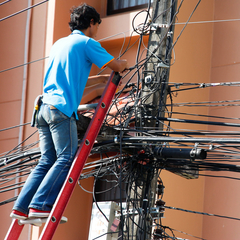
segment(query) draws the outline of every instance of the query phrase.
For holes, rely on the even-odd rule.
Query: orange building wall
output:
[[[174,49],[176,58],[175,62],[170,70],[170,82],[198,83],[205,82],[210,82],[212,48],[213,24],[188,24],[178,41]],[[163,171],[161,175],[165,189],[163,199],[166,203],[166,206],[170,206],[189,210],[204,211],[205,178],[201,177],[197,179],[189,180],[168,172]],[[202,237],[203,223],[203,216],[174,210],[166,209],[163,221],[163,225],[176,229],[195,236]],[[207,101],[209,97],[209,90],[191,90],[187,91],[179,92],[177,96],[172,98],[174,103],[191,102],[198,102]],[[214,6],[214,0],[202,1],[190,20],[190,22],[209,21],[213,20]],[[198,1],[186,1],[180,10],[175,28],[174,36],[176,40]],[[196,125],[171,123],[171,127],[183,129],[198,129]],[[196,113],[196,109],[184,107],[180,108],[175,107],[172,111],[182,111],[188,113]],[[194,239],[196,238],[175,232],[176,236],[188,239]],[[208,114],[207,108],[200,108],[198,114]],[[199,117],[191,116],[191,119],[198,120]],[[185,117],[178,116],[180,119]]]
[[[22,13],[7,19],[0,22],[1,35],[0,40],[0,71],[24,64],[24,56],[26,50],[26,63],[44,57],[44,47],[45,37],[44,32],[46,21],[46,11],[47,3],[31,11]],[[3,129],[25,123],[30,121],[30,112],[32,112],[33,101],[36,95],[40,93],[40,89],[43,75],[43,65],[39,62],[25,67],[23,66],[7,71],[0,73],[0,110],[1,114],[0,129]],[[24,139],[36,130],[25,127],[21,129],[17,128],[1,132],[0,137],[0,154],[10,150],[16,146]],[[24,0],[22,1],[12,1],[0,6],[0,17],[1,19],[28,7],[28,1]],[[0,239],[3,239],[11,222],[9,215],[12,207],[12,203],[1,206],[1,216],[0,223],[1,227],[0,234]],[[27,226],[24,230],[20,239],[29,239],[31,228]],[[14,196],[16,193],[10,193],[0,194],[0,202]],[[26,80],[26,91],[24,94],[24,68],[26,68],[27,79]],[[30,139],[32,143],[38,139],[37,135]],[[39,1],[29,1],[29,7]],[[27,18],[28,12],[30,17],[30,25],[27,24]],[[30,42],[25,48],[25,40]],[[26,104],[22,104],[24,100]]]
[[[202,23],[188,24],[175,47],[176,61],[170,70],[170,82],[215,82],[238,81],[240,56],[238,47],[239,39],[239,21],[223,23]],[[165,188],[164,199],[166,205],[188,209],[238,217],[240,210],[238,206],[239,198],[239,184],[230,180],[218,180],[201,177],[197,180],[187,180],[168,172],[164,171],[161,175]],[[56,0],[42,5],[32,10],[28,51],[28,62],[48,56],[51,45],[58,39],[69,34],[68,24],[70,7],[80,3],[75,0]],[[240,236],[238,222],[229,221],[171,210],[166,210],[163,221],[164,225],[210,240],[235,240]],[[1,35],[0,40],[0,71],[23,63],[26,19],[27,14],[23,13],[6,20],[0,22]],[[77,186],[64,214],[69,218],[69,223],[59,226],[54,237],[57,240],[65,239],[78,240],[87,240],[91,209],[91,194],[86,194]],[[0,129],[20,124],[20,113],[22,96],[23,66],[0,74],[0,108],[1,114]],[[239,0],[226,1],[222,0],[203,0],[192,17],[191,22],[207,21],[225,19],[239,19]],[[90,0],[86,2],[95,7],[105,17],[99,29],[98,39],[102,39],[120,32],[125,32],[127,39],[130,34],[129,30],[134,13],[119,14],[105,18],[106,0]],[[26,102],[24,114],[24,122],[31,121],[32,105],[35,96],[41,93],[44,73],[44,65],[47,60],[34,63],[28,66],[28,72],[26,95]],[[190,91],[185,94],[180,93],[174,100],[175,102],[194,101],[217,100],[226,95],[226,99],[233,98],[238,99],[238,88],[231,88],[227,91],[198,90]],[[19,143],[19,128],[0,133],[0,153],[11,149]],[[175,31],[175,39],[179,34],[192,11],[198,1],[185,1],[179,13]],[[27,7],[27,0],[12,1],[0,7],[0,18],[1,18]],[[115,56],[119,54],[124,38],[123,34],[100,42],[106,49]],[[12,204],[1,206],[1,220],[0,239],[4,238],[11,221],[9,215]],[[122,58],[128,58],[131,66],[135,64],[136,46]],[[231,115],[234,110],[235,117],[239,117],[238,108],[226,108],[223,114]],[[30,239],[31,229],[26,226],[20,240]],[[35,130],[25,126],[22,138],[24,139]],[[93,178],[83,181],[87,190],[91,191]],[[201,114],[219,114],[220,110],[216,109],[209,111],[202,109]],[[12,194],[0,194],[0,200],[6,199]],[[33,228],[33,234],[38,235],[41,229]],[[98,69],[93,67],[91,74],[98,74]],[[195,239],[181,234],[177,234],[181,238]],[[37,140],[38,136],[34,135],[33,140]],[[191,109],[185,109],[186,112],[191,112]],[[183,129],[189,127],[181,125]],[[33,4],[40,1],[32,1]],[[33,236],[33,240],[38,238]]]
[[[230,82],[239,82],[240,70],[240,50],[239,46],[240,36],[240,20],[235,21],[221,22],[218,20],[229,19],[240,19],[240,12],[238,11],[240,7],[240,2],[232,0],[228,1],[220,0],[215,2],[214,15],[214,20],[219,21],[213,24],[213,34],[211,68],[211,82],[215,83]],[[205,185],[205,194],[204,211],[221,215],[239,218],[240,216],[240,208],[239,204],[240,198],[240,192],[239,194],[240,185],[239,181],[235,181],[230,179],[226,179],[206,178]],[[214,240],[225,239],[238,240],[240,235],[239,221],[229,220],[228,219],[204,217],[203,232],[203,238]],[[234,100],[239,99],[239,87],[230,87],[226,88],[220,87],[219,88],[210,90],[210,101],[229,100]],[[229,106],[231,107],[220,108],[211,108],[209,114],[214,115],[229,116],[239,118],[240,116],[239,107]],[[222,172],[216,173],[216,175],[229,175]],[[239,178],[239,174],[231,174],[231,176]],[[232,128],[231,131],[240,131],[236,128]],[[219,126],[217,130],[223,130]]]

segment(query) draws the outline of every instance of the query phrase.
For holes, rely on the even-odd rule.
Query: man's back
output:
[[[43,102],[53,105],[69,117],[76,111],[82,97],[91,68],[93,62],[100,68],[113,59],[113,57],[102,48],[100,44],[91,38],[87,37],[80,30],[74,30],[72,34],[59,40],[54,44],[50,53],[49,63],[44,82],[44,93]]]

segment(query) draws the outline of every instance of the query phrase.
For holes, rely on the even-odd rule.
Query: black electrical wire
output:
[[[0,19],[0,23],[1,22],[5,20],[15,16],[19,14],[29,10],[42,4],[49,1],[50,0],[45,0],[41,2],[40,2],[29,7],[19,11],[10,15]]]
[[[108,223],[109,221],[109,219],[107,217],[101,209],[98,204],[96,200],[95,193],[95,187],[97,179],[97,176],[94,180],[93,191],[93,199],[96,205],[96,206]],[[98,171],[98,174],[100,172],[101,168],[101,166]]]
[[[107,232],[92,239],[92,240],[96,240],[100,238],[105,236],[106,235],[114,234],[119,233],[121,232],[119,231],[115,232]]]
[[[132,90],[127,98],[130,101],[122,108],[118,107],[119,102],[118,98],[120,94],[124,92],[123,89],[116,97],[111,107],[116,107],[116,114],[112,115],[108,114],[108,118],[106,118],[104,124],[110,127],[113,127],[120,131],[118,144],[114,143],[114,140],[100,142],[94,146],[92,152],[99,153],[110,152],[114,149],[120,153],[116,158],[107,156],[106,159],[85,165],[85,167],[88,172],[81,175],[80,179],[91,177],[95,177],[95,180],[106,181],[102,178],[108,174],[114,174],[119,183],[103,192],[119,187],[121,193],[121,182],[127,182],[127,188],[125,189],[126,197],[126,201],[134,207],[138,212],[139,216],[144,218],[140,211],[141,205],[139,201],[140,194],[136,191],[142,188],[141,184],[136,186],[133,185],[140,179],[142,173],[153,168],[166,169],[173,171],[180,172],[186,170],[182,165],[187,162],[177,161],[178,167],[170,167],[165,161],[160,167],[157,163],[147,166],[141,166],[138,160],[139,156],[137,151],[145,148],[144,144],[153,146],[160,143],[154,143],[150,141],[146,144],[139,140],[130,144],[131,139],[126,141],[126,134],[136,134],[154,138],[158,135],[165,136],[162,141],[168,136],[179,134],[192,136],[193,135],[199,135],[212,136],[227,135],[231,136],[240,134],[235,132],[231,133],[221,131],[212,132],[200,131],[178,132],[170,126],[172,115],[177,113],[173,111],[173,107],[180,106],[173,103],[173,91],[169,93],[170,100],[170,104],[163,106],[165,112],[168,112],[167,124],[159,121],[160,123],[165,124],[165,129],[160,131],[155,128],[147,128],[141,129],[137,127],[127,129],[128,125],[135,121],[142,110],[145,113],[142,115],[143,119],[150,119],[147,112],[150,108],[142,103],[161,88],[163,83],[168,84],[164,81],[155,84],[147,93],[144,97],[141,94],[144,90],[139,87],[142,80],[140,74],[147,62],[149,62],[149,58],[139,59],[140,53],[141,39],[139,38],[131,46],[139,42],[136,60],[136,65],[123,77],[127,77],[131,72],[127,85],[131,84],[132,78],[137,75],[138,79],[138,83],[132,86]],[[218,146],[212,150],[213,156],[211,156],[205,161],[197,162],[189,165],[189,170],[199,170],[201,173],[203,170],[216,171],[223,171],[229,165],[208,163],[212,161],[220,160],[224,161],[226,157],[231,161],[236,161],[231,159],[238,158],[232,154],[239,154],[238,149],[240,146],[238,142],[235,146],[223,145],[224,141],[218,141]],[[3,173],[0,177],[6,177],[9,171],[13,171],[20,167],[25,168],[34,166],[35,163],[26,164],[27,161],[31,161],[33,159],[27,159],[26,162],[15,164],[3,169]],[[130,221],[134,222],[132,226],[137,226],[140,230],[144,230],[144,226],[135,221],[136,219],[128,213],[126,217],[121,219],[127,224],[126,229],[130,229]],[[19,146],[7,154],[8,160],[10,156],[18,156],[25,151]],[[140,26],[139,30],[134,27],[137,32],[142,35],[148,32],[149,26],[146,22]],[[198,172],[198,176],[204,176],[226,178],[240,180],[240,179],[224,176],[205,175]],[[213,102],[206,104],[189,102],[188,105],[194,105],[198,107],[205,106],[210,106]],[[234,106],[228,101],[224,101],[212,106]],[[176,142],[177,137],[167,144],[171,147],[173,143],[178,146],[183,146],[183,144]],[[124,150],[135,149],[127,158],[124,154]],[[124,231],[122,224],[122,236],[119,236],[123,239],[130,231]],[[130,47],[131,36],[123,55],[132,47]],[[173,234],[173,238],[164,232],[164,238],[176,239]],[[209,148],[212,143],[210,139],[204,147]],[[121,195],[121,216],[123,216],[123,210],[122,206],[123,200]],[[193,147],[197,138],[193,138],[190,143]],[[208,121],[194,121],[197,123],[208,124]],[[225,155],[221,155],[218,149],[221,149]],[[130,191],[134,193],[134,197],[129,196]],[[9,188],[18,186],[13,184],[8,186]],[[93,195],[100,192],[95,192],[95,182],[94,187]],[[170,47],[170,51],[173,48],[177,41]],[[182,5],[183,1],[181,1],[178,11]],[[0,71],[1,72],[11,70],[15,68]],[[196,9],[197,5],[190,16],[190,18]],[[169,230],[173,233],[171,228],[165,227]],[[159,77],[164,79],[164,74]],[[170,106],[170,111],[165,109]],[[157,119],[157,113],[153,118]],[[140,171],[134,171],[136,167]],[[188,84],[182,83],[183,87]],[[232,119],[234,118],[221,118],[223,119]],[[138,91],[133,91],[134,87]],[[121,168],[116,169],[116,165]],[[218,104],[220,103],[228,103],[228,104]],[[203,117],[212,117],[207,115]],[[194,83],[189,84],[194,86]],[[200,89],[200,86],[195,87]],[[233,148],[236,150],[229,150]],[[160,47],[161,43],[157,46]]]
[[[27,123],[26,123],[14,126],[8,128],[2,129],[0,129],[0,133],[1,132],[9,130],[23,126],[29,125],[31,123],[29,122]]]
[[[167,206],[163,206],[168,209],[181,211],[191,213],[198,214],[202,215],[209,216],[217,217],[227,219],[240,221],[240,218],[231,217],[222,215],[214,214],[207,213],[203,212],[195,211],[185,209],[173,207]]]
[[[173,88],[174,87],[178,89],[179,89],[180,86],[196,86],[198,88],[202,89],[210,87],[220,87],[224,86],[237,87],[235,86],[239,87],[240,86],[240,82],[227,82],[211,83],[202,83],[186,82],[181,82],[183,83],[177,82],[169,82],[169,88]],[[171,92],[175,92],[175,90],[171,90]],[[187,88],[186,90],[188,90]]]
[[[194,13],[198,7],[201,2],[201,0],[199,0],[194,8],[194,9],[190,15],[186,23],[177,37],[174,43],[173,43],[171,48],[169,52],[171,52],[171,51],[174,47],[178,41],[186,27]]]
[[[158,117],[159,120],[166,121],[178,122],[185,123],[201,124],[208,125],[215,125],[227,127],[240,127],[240,124],[234,123],[219,122],[207,121],[194,120],[186,119],[169,118],[162,117]]]
[[[174,103],[173,106],[179,106],[177,107],[181,106],[196,107],[217,107],[221,106],[219,107],[232,106],[239,106],[240,104],[232,104],[234,102],[240,102],[240,100],[227,100],[223,101],[220,101],[198,102],[179,103]],[[166,104],[166,106],[169,106],[169,104]],[[227,104],[230,103],[231,103],[231,104]]]
[[[0,194],[3,193],[15,190],[23,187],[23,185],[18,185],[18,186],[7,189],[3,190],[0,191]]]
[[[8,71],[13,70],[17,68],[22,67],[26,65],[27,65],[40,61],[44,60],[50,57],[45,57],[43,58],[42,58],[29,62],[23,64],[13,67],[3,70],[0,71],[0,73],[2,73]],[[31,123],[26,123],[29,124]]]
[[[7,204],[11,202],[13,202],[17,199],[17,195],[16,197],[11,198],[7,200],[0,202],[0,206]]]
[[[193,237],[197,239],[204,240],[208,240],[206,239],[192,235],[182,231],[178,230],[172,228],[172,230],[177,232],[185,234],[185,235]]]
[[[223,179],[222,178],[224,179],[237,180],[237,181],[240,180],[240,178],[232,177],[221,175],[216,175],[202,174],[198,173],[200,174],[197,175],[205,177],[219,178]]]
[[[227,120],[225,119],[232,120],[238,120],[239,122],[240,118],[232,117],[227,117],[212,115],[197,114],[191,113],[182,112],[178,112],[170,111],[172,112],[165,111],[165,113],[172,114],[182,115],[193,116],[201,117],[210,118],[217,118]]]
[[[6,0],[2,2],[1,1],[0,6],[1,6],[6,3],[10,2],[12,0]]]
[[[6,153],[5,156],[7,156],[8,155],[19,147],[25,142],[29,139],[34,135],[36,134],[38,130],[37,130],[30,135],[24,140],[11,150]]]

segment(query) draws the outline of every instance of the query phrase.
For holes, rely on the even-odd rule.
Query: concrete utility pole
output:
[[[148,47],[147,60],[144,71],[144,77],[142,85],[142,92],[141,101],[137,123],[137,129],[149,128],[161,130],[163,129],[163,125],[156,121],[156,117],[164,117],[164,113],[166,102],[170,64],[171,58],[171,48],[173,37],[173,27],[174,15],[176,10],[177,0],[154,0],[152,7],[152,21]],[[137,169],[135,174],[139,176],[131,186],[130,198],[132,203],[128,205],[128,210],[131,220],[128,229],[129,239],[134,240],[147,240],[152,239],[152,216],[157,214],[153,209],[156,200],[155,197],[156,196],[158,176],[157,171],[154,167],[154,160],[149,160],[146,168],[142,167],[141,170]]]
[[[152,23],[151,32],[149,38],[147,58],[150,59],[146,62],[143,86],[143,90],[144,98],[142,102],[145,106],[145,110],[148,110],[148,116],[155,116],[160,117],[164,116],[164,112],[166,100],[167,92],[167,84],[169,75],[171,56],[171,47],[173,36],[174,25],[172,25],[177,3],[177,0],[154,0],[153,5],[153,20],[156,20]],[[156,119],[144,119],[143,124],[144,122],[143,128],[144,126],[162,129],[163,128],[160,124],[156,123]]]

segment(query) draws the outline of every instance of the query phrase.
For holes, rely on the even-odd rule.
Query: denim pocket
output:
[[[50,115],[51,123],[55,123],[55,124],[65,120],[70,118],[63,113],[57,109],[50,109]]]

